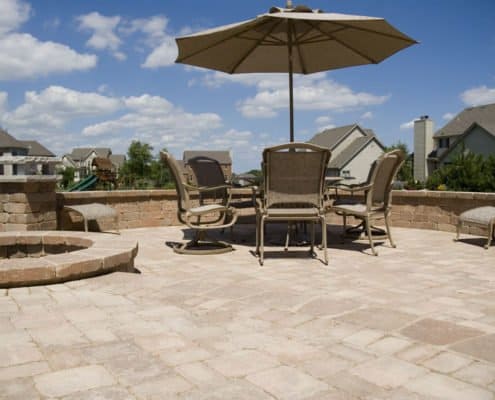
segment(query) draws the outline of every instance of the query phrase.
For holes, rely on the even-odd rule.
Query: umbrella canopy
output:
[[[365,64],[376,64],[397,52],[417,42],[392,26],[382,18],[330,13],[326,13],[303,6],[292,8],[280,8],[274,7],[267,13],[250,20],[223,26],[175,39],[179,50],[177,62],[230,73],[276,73],[287,72],[289,76],[290,112],[290,141],[294,141],[293,94],[292,73],[306,74]]]

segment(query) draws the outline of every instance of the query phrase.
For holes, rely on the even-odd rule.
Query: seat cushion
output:
[[[277,218],[281,218],[285,217],[292,218],[307,218],[318,217],[320,214],[318,209],[314,207],[310,208],[271,208],[266,210],[265,214],[269,219],[270,217]]]
[[[470,222],[482,225],[488,225],[495,220],[495,207],[491,206],[486,206],[482,207],[478,207],[461,213],[459,217],[459,221],[464,222]]]
[[[367,208],[365,204],[359,203],[343,203],[343,202],[337,205],[333,205],[332,208],[335,211],[343,211],[350,214],[366,214]]]

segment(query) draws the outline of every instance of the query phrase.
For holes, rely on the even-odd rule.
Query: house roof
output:
[[[97,155],[97,156],[101,157],[108,158],[111,153],[111,152],[110,148],[74,148],[69,156],[75,161],[80,161],[88,157],[89,154],[94,151]]]
[[[0,128],[0,147],[3,148],[26,148],[27,146],[20,141],[16,139],[6,131]]]
[[[431,152],[427,157],[432,160],[441,161],[447,157],[460,143],[462,143],[465,138],[473,132],[476,127],[480,127],[490,135],[495,136],[495,130],[489,130],[484,126],[476,122],[474,122],[463,132],[455,138],[455,140],[449,147],[446,151],[438,155],[438,149]]]
[[[126,158],[124,154],[111,154],[109,157],[109,158],[114,165],[120,168],[121,167],[124,165]]]
[[[353,159],[368,143],[372,141],[376,141],[380,147],[384,148],[383,147],[374,134],[368,134],[367,135],[356,139],[340,153],[333,159],[330,160],[329,164],[329,168],[334,168],[341,169]]]
[[[55,154],[53,153],[41,144],[39,142],[32,140],[25,140],[19,142],[24,143],[24,147],[28,148],[28,156],[38,156],[51,157],[55,157]]]
[[[449,122],[443,127],[435,132],[434,137],[437,138],[441,137],[458,136],[464,133],[475,123],[481,126],[490,133],[495,133],[495,103],[485,105],[467,108],[458,114]]]
[[[183,161],[187,164],[190,159],[195,157],[202,156],[211,158],[217,160],[221,164],[232,164],[232,160],[229,151],[218,151],[196,150],[185,150],[183,156]]]
[[[342,140],[357,128],[365,135],[356,139],[352,142],[335,157],[330,160],[328,167],[331,168],[341,169],[359,153],[369,142],[374,141],[381,147],[384,148],[384,147],[377,138],[372,129],[366,129],[361,127],[357,124],[353,124],[340,127],[329,129],[315,135],[309,142],[315,144],[328,148],[331,150],[335,149]]]
[[[348,134],[354,130],[354,128],[358,126],[357,124],[354,124],[325,130],[317,134],[307,142],[314,144],[324,147],[326,147],[332,150],[337,146],[339,142],[345,138]],[[362,131],[366,134],[366,129]]]

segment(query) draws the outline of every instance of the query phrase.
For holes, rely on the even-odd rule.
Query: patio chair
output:
[[[232,246],[226,242],[209,239],[206,238],[206,231],[214,229],[221,229],[232,226],[237,221],[237,212],[229,204],[230,197],[228,196],[219,203],[215,203],[201,204],[194,207],[189,194],[195,193],[199,196],[204,193],[209,192],[220,192],[228,187],[228,185],[222,185],[207,187],[192,186],[183,182],[183,175],[177,162],[169,153],[162,151],[160,154],[162,160],[169,168],[176,187],[177,193],[178,206],[177,213],[179,221],[195,231],[195,237],[189,242],[177,244],[173,246],[174,251],[181,254],[217,254],[227,252],[233,250]]]
[[[405,154],[400,150],[394,150],[384,154],[374,162],[370,171],[367,182],[360,184],[347,186],[345,185],[336,185],[337,189],[353,194],[356,192],[364,192],[364,201],[360,201],[355,198],[347,199],[339,199],[333,203],[331,209],[339,215],[343,215],[343,237],[345,237],[347,230],[347,216],[352,216],[362,221],[362,225],[370,244],[373,255],[377,256],[378,254],[374,246],[372,227],[372,222],[376,220],[384,219],[385,223],[386,231],[383,232],[389,240],[392,247],[396,247],[391,235],[389,218],[391,210],[391,199],[392,184],[395,176],[405,160]]]
[[[328,264],[326,241],[326,227],[324,201],[324,183],[325,173],[331,154],[329,149],[307,143],[289,143],[268,148],[263,151],[263,187],[260,200],[256,212],[256,252],[259,256],[259,261],[262,266],[264,262],[264,231],[266,222],[312,222],[313,226],[311,238],[311,254],[314,254],[314,222],[320,222],[322,234],[322,245],[324,253],[324,263]]]

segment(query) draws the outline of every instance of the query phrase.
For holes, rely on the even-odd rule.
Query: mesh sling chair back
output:
[[[210,191],[205,191],[200,193],[200,200],[202,203],[208,200],[216,202],[223,201],[227,201],[230,207],[237,210],[244,209],[254,209],[256,205],[256,187],[252,187],[251,200],[244,200],[232,199],[232,190],[233,186],[231,182],[226,179],[224,172],[220,163],[217,159],[205,156],[197,156],[188,160],[187,162],[194,174],[197,185],[201,187],[209,187],[216,186],[221,189]],[[234,226],[230,226],[231,239],[234,240],[233,230]],[[243,217],[239,215],[240,219]]]
[[[266,223],[271,221],[320,222],[321,226],[324,257],[324,263],[328,263],[326,243],[326,230],[324,198],[325,173],[331,154],[329,149],[307,143],[289,143],[268,148],[263,151],[263,174],[264,178],[262,196],[257,208],[256,217],[257,222],[256,233],[256,252],[259,256],[259,262],[263,266],[264,258],[264,228]],[[314,250],[314,227],[313,225],[311,243],[311,254]]]
[[[362,184],[348,186],[342,185],[337,186],[338,189],[352,193],[364,191],[364,201],[357,201],[354,199],[347,200],[340,199],[332,205],[332,210],[338,214],[343,216],[343,223],[344,237],[346,232],[346,222],[347,216],[352,216],[363,221],[364,228],[370,244],[373,255],[378,255],[374,246],[372,229],[371,225],[374,220],[385,219],[386,234],[392,247],[396,247],[391,236],[389,216],[390,218],[392,196],[391,195],[394,178],[401,167],[405,159],[405,154],[400,150],[393,150],[382,155],[372,165],[367,182]]]
[[[162,151],[160,154],[162,160],[168,167],[175,184],[177,193],[177,214],[179,221],[195,231],[195,236],[191,241],[174,245],[174,251],[181,254],[216,254],[234,250],[230,244],[221,241],[206,239],[206,231],[214,229],[221,229],[232,226],[237,221],[237,215],[236,210],[229,206],[228,199],[219,203],[213,203],[194,205],[192,200],[190,194],[195,193],[200,196],[204,193],[209,192],[226,190],[228,185],[222,185],[207,187],[194,186],[187,184],[183,181],[183,174],[176,160],[169,153]]]

